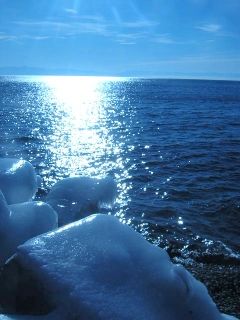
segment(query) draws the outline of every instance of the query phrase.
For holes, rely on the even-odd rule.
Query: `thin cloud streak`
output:
[[[199,43],[194,40],[184,40],[182,41],[176,40],[169,34],[166,33],[162,34],[158,34],[155,36],[148,39],[157,44],[174,45],[195,45]]]
[[[31,40],[41,41],[46,40],[51,38],[48,36],[39,36],[23,35],[18,36],[12,35],[1,35],[0,33],[0,41],[13,41],[30,40]]]
[[[162,34],[158,35],[151,40],[156,43],[167,44],[176,44],[177,42],[172,39],[169,34]]]
[[[97,22],[101,23],[105,23],[105,19],[102,16],[98,15],[80,15],[77,17],[81,20],[88,20]]]
[[[62,38],[72,36],[72,37],[77,36],[88,33],[102,36],[107,37],[113,37],[113,39],[117,39],[117,42],[131,43],[132,44],[136,42],[131,40],[134,40],[144,38],[150,33],[144,30],[148,27],[152,27],[157,25],[155,21],[140,20],[128,22],[122,22],[120,26],[110,23],[105,22],[103,18],[99,16],[78,16],[78,20],[70,21],[64,22],[66,21],[45,20],[41,21],[14,21],[13,23],[18,26],[18,29],[23,28],[25,33],[29,31],[29,34],[35,33],[35,37],[46,37],[53,38],[61,36]],[[124,28],[127,31],[125,32],[119,32],[119,28],[123,31]],[[134,30],[134,32],[127,32],[128,31]]]
[[[136,42],[126,41],[119,39],[115,41],[122,45],[136,45]]]
[[[32,33],[36,28],[39,33],[39,28],[42,33],[46,33],[50,37],[55,37],[56,35],[69,36],[76,36],[85,33],[90,33],[97,34],[105,36],[109,36],[108,26],[106,24],[95,22],[86,21],[78,22],[71,22],[73,23],[54,21],[18,21],[14,23],[16,24],[29,29]]]
[[[158,25],[159,25],[159,23],[154,21],[144,20],[137,20],[139,21],[125,22],[121,22],[121,26],[127,28],[137,28],[135,29],[141,28],[145,28],[154,27]]]
[[[149,34],[145,32],[136,32],[134,33],[116,33],[115,36],[117,42],[127,44],[135,44],[136,42],[136,40],[143,39]]]
[[[62,22],[58,22],[43,20],[45,21],[13,21],[13,23],[23,27],[34,28],[40,28],[38,27],[44,28],[50,30],[54,29],[65,28],[69,27],[70,24]]]
[[[69,8],[65,8],[64,11],[69,14],[73,15],[77,15],[78,13],[78,11],[74,9]]]
[[[205,25],[198,26],[195,28],[206,32],[212,33],[215,33],[221,30],[222,29],[221,25],[217,24],[203,24]]]
[[[17,38],[16,36],[3,33],[4,32],[0,32],[0,41],[10,41],[18,39]]]

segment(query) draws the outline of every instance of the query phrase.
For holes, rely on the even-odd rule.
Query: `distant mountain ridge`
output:
[[[184,79],[201,79],[224,80],[233,80],[240,81],[240,73],[232,73],[230,76],[228,73],[214,72],[208,73],[204,72],[200,73],[194,73],[170,72],[167,74],[159,72],[158,70],[144,74],[140,71],[136,69],[134,70],[124,70],[118,71],[114,73],[107,72],[106,70],[101,70],[101,68],[92,70],[88,68],[71,68],[73,67],[65,68],[48,68],[36,67],[22,66],[18,67],[12,66],[7,67],[0,67],[0,75],[53,75],[86,76],[115,76],[130,77],[153,78],[161,78]]]

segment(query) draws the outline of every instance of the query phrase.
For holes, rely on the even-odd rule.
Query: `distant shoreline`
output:
[[[239,79],[231,78],[216,78],[198,77],[200,78],[194,77],[172,77],[150,76],[133,76],[111,75],[93,75],[61,74],[53,74],[49,73],[43,74],[1,74],[0,72],[0,77],[4,77],[11,78],[9,77],[18,78],[25,77],[36,78],[53,77],[86,78],[101,78],[105,80],[126,79],[143,80],[147,80],[180,81],[209,81],[230,82],[240,82],[240,77]]]

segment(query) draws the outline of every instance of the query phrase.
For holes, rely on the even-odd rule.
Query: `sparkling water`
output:
[[[119,217],[123,222],[131,225],[143,234],[149,240],[163,247],[176,250],[186,256],[193,252],[203,255],[216,255],[220,258],[238,258],[240,248],[240,82],[220,81],[174,80],[86,77],[0,77],[0,157],[22,158],[30,161],[43,179],[43,185],[37,196],[43,200],[53,184],[64,177],[79,175],[95,177],[114,176],[118,185],[118,196],[115,208],[111,213]]]

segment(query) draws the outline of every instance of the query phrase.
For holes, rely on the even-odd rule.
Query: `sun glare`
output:
[[[117,168],[121,171],[124,166],[122,162],[122,150],[119,144],[109,131],[110,114],[116,111],[108,97],[108,87],[112,82],[116,81],[116,78],[88,77],[45,77],[43,83],[48,92],[45,98],[48,103],[45,111],[50,119],[52,134],[48,143],[49,157],[51,159],[53,167],[58,168],[60,176],[68,176],[85,175],[99,177],[105,176],[108,173]]]
[[[100,129],[98,124],[106,117],[104,106],[102,101],[103,97],[101,90],[103,83],[103,79],[79,77],[48,77],[45,82],[49,89],[50,100],[52,101],[52,108],[55,108],[54,113],[56,117],[54,124],[54,129],[52,139],[53,140],[50,146],[51,151],[54,155],[57,167],[62,168],[68,168],[68,175],[75,175],[84,169],[94,170],[95,165],[89,168],[89,155],[94,154],[99,157],[105,152],[109,144],[109,140],[107,136],[107,129],[102,130],[102,124]],[[87,172],[87,174],[95,174],[92,172]]]
[[[110,174],[115,178],[118,185],[119,193],[117,201],[117,214],[121,217],[122,209],[129,200],[128,194],[130,186],[126,186],[125,182],[129,177],[129,172],[126,166],[129,160],[125,154],[126,150],[125,146],[126,140],[123,136],[125,114],[121,112],[121,103],[127,103],[122,97],[121,89],[122,87],[121,82],[130,79],[118,78],[86,77],[68,77],[70,76],[54,77],[50,76],[40,80],[40,85],[41,89],[44,94],[41,98],[41,110],[38,110],[44,117],[48,133],[45,143],[46,152],[44,160],[48,165],[44,173],[46,186],[50,188],[54,183],[64,177],[79,176],[89,176],[99,178],[103,178]]]

